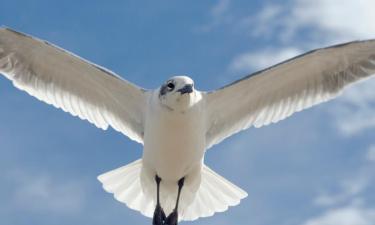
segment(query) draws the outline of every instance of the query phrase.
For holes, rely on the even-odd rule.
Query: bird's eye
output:
[[[171,82],[167,84],[167,86],[170,91],[174,89],[175,87],[175,85]]]

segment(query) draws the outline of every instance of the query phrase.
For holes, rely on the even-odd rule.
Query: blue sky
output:
[[[171,75],[186,74],[193,78],[199,90],[209,90],[218,88],[245,75],[311,49],[349,40],[375,38],[374,11],[375,3],[371,0],[353,1],[325,0],[254,1],[239,1],[227,0],[190,2],[184,1],[113,1],[109,4],[102,1],[7,1],[1,0],[0,23],[46,40],[116,72],[129,81],[147,88],[156,88]],[[232,137],[207,152],[206,162],[210,167],[248,192],[250,196],[239,205],[209,218],[197,220],[191,224],[321,225],[372,225],[375,220],[375,142],[375,80],[371,79],[349,89],[338,99],[302,112],[276,124],[258,129],[253,128]],[[0,212],[1,224],[25,225],[30,224],[151,224],[150,220],[129,209],[103,190],[95,176],[126,164],[142,156],[142,147],[114,130],[102,131],[87,123],[45,104],[14,88],[8,80],[0,75],[0,180]]]

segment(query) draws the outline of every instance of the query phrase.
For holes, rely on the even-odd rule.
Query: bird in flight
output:
[[[357,41],[314,50],[250,75],[214,91],[199,91],[195,89],[193,80],[186,76],[173,76],[154,90],[147,90],[130,83],[109,70],[89,62],[67,51],[47,42],[13,30],[9,28],[0,28],[0,73],[12,81],[14,86],[45,102],[90,122],[104,130],[111,127],[144,146],[142,158],[125,166],[103,174],[98,177],[105,190],[113,194],[117,200],[126,204],[129,208],[140,211],[144,216],[151,217],[154,225],[175,225],[182,220],[193,220],[227,210],[229,206],[237,205],[248,194],[213,171],[204,164],[204,156],[207,149],[239,131],[252,127],[259,127],[277,122],[297,112],[335,97],[346,87],[375,73],[375,40]]]

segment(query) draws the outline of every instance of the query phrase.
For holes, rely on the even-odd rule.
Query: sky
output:
[[[189,1],[170,0],[152,1],[94,1],[0,0],[0,25],[4,25],[46,40],[117,73],[124,78],[140,86],[151,89],[156,88],[171,76],[183,74],[192,77],[198,90],[213,90],[253,72],[312,49],[348,41],[375,38],[375,0],[295,0],[279,1],[213,0]],[[339,98],[296,114],[276,124],[257,129],[251,128],[228,139],[208,151],[205,158],[206,165],[248,192],[249,196],[237,206],[208,218],[181,224],[204,225],[248,224],[261,225],[375,225],[375,79],[369,79],[346,90]],[[143,147],[111,129],[103,131],[88,123],[41,102],[14,88],[4,76],[0,76],[0,224],[27,225],[92,224],[151,224],[151,220],[128,208],[103,190],[96,177],[100,174],[129,163],[141,157]]]

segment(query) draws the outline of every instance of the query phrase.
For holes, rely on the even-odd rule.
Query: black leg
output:
[[[177,225],[178,223],[178,208],[180,196],[182,188],[183,187],[185,178],[181,178],[178,182],[178,192],[176,204],[174,209],[172,213],[167,217],[165,221],[165,225]]]
[[[161,178],[156,175],[155,178],[155,179],[157,186],[157,202],[153,217],[153,225],[163,225],[166,218],[165,214],[160,204],[160,200],[159,196],[160,190],[160,186]]]

